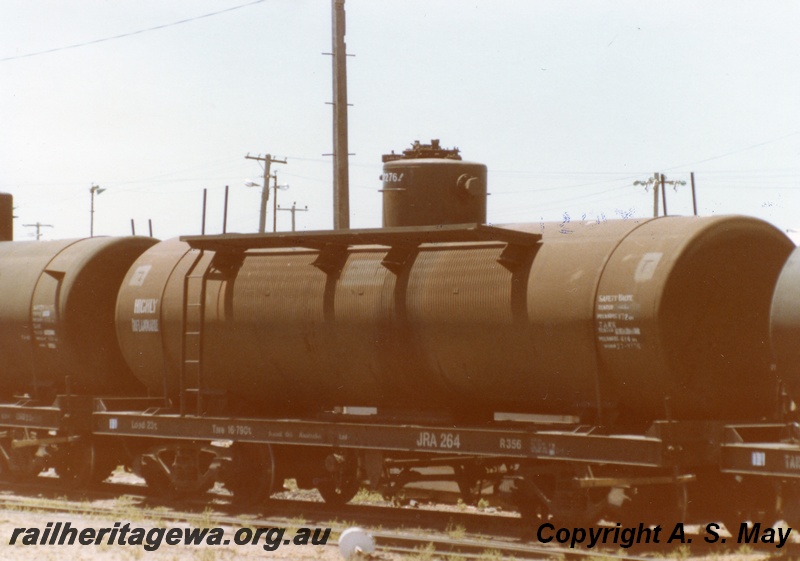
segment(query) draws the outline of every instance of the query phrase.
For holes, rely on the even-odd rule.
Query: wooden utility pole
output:
[[[261,196],[259,227],[259,233],[264,233],[266,226],[266,214],[269,197],[269,191],[270,187],[269,180],[272,176],[270,172],[272,163],[287,163],[286,160],[279,160],[274,158],[269,154],[265,154],[265,156],[250,156],[249,153],[244,158],[264,162],[264,167],[263,184]]]
[[[277,232],[277,192],[278,188],[277,179],[277,173],[273,175],[273,232]]]
[[[654,207],[653,216],[657,217],[659,213],[659,204],[658,200],[659,188],[661,186],[660,175],[658,172],[655,172],[653,176],[653,183],[654,203]]]
[[[348,151],[347,96],[345,25],[345,13],[344,6],[345,0],[332,0],[333,52],[333,146],[334,168],[334,229],[346,229],[350,227],[349,220],[349,166]]]
[[[666,180],[665,175],[655,172],[653,176],[644,181],[637,180],[633,184],[636,186],[643,185],[647,189],[652,186],[654,198],[653,209],[653,217],[658,217],[659,213],[659,192],[660,190],[664,212],[664,216],[667,216],[666,193],[665,187],[668,184],[675,186],[681,185],[685,185],[687,181],[681,180]]]
[[[307,206],[301,209],[296,207],[296,202],[293,203],[291,208],[281,208],[279,205],[277,209],[279,211],[287,211],[291,212],[292,228],[293,233],[295,229],[296,222],[295,224],[295,216],[296,212],[309,211]]]
[[[41,237],[41,228],[48,227],[53,227],[52,225],[40,223],[41,222],[37,222],[34,224],[23,224],[24,227],[32,227],[36,228],[36,240],[39,241]]]

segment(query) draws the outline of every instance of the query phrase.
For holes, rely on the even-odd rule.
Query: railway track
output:
[[[366,530],[375,541],[377,558],[391,559],[393,555],[401,557],[468,559],[556,559],[579,559],[597,556],[597,551],[578,550],[521,543],[513,538],[481,535],[467,535],[463,528],[450,529],[451,534],[466,534],[458,537],[450,537],[437,530],[426,529]],[[148,508],[134,506],[137,518],[151,523],[182,524],[204,527],[210,525],[225,527],[290,527],[298,524],[297,518],[288,518],[284,515],[266,517],[246,515],[231,516],[216,512],[206,511],[202,513],[166,510],[162,507]],[[1,500],[6,509],[79,518],[114,520],[130,515],[133,504],[130,497],[124,502],[124,506],[93,503],[79,503],[72,500],[13,496],[4,493]],[[352,526],[353,522],[323,521],[322,525],[331,529],[331,535],[335,538]],[[625,560],[646,560],[642,557],[603,553],[603,558]],[[441,513],[430,512],[429,520],[441,519]],[[309,525],[318,522],[305,519],[300,524]],[[343,514],[353,515],[353,509],[342,509]],[[336,547],[336,540],[332,539],[326,547]]]
[[[555,545],[527,542],[521,539],[522,525],[518,517],[472,513],[364,505],[347,505],[336,507],[318,501],[274,499],[258,508],[250,509],[233,508],[221,494],[213,500],[179,501],[161,500],[146,496],[142,485],[107,483],[89,492],[73,492],[59,487],[56,480],[40,479],[36,482],[16,485],[0,484],[0,503],[8,510],[103,520],[135,519],[142,524],[268,528],[290,528],[300,526],[332,529],[329,547],[334,546],[342,532],[354,526],[365,527],[373,538],[379,555],[386,559],[415,557],[419,559],[445,558],[484,559],[585,559],[595,557],[624,560],[652,559],[656,556],[718,556],[721,551],[700,547],[654,551],[641,548],[621,552],[613,547],[572,549]],[[754,559],[763,557],[763,552],[750,555],[737,555],[737,559],[749,557]]]
[[[151,496],[144,485],[135,483],[106,482],[87,490],[74,491],[64,488],[56,478],[40,477],[32,481],[23,483],[0,482],[0,498],[11,494],[20,498],[66,501],[73,504],[87,504],[121,499],[126,505],[134,505],[143,510],[184,512],[204,515],[210,511],[220,516],[237,517],[266,517],[279,520],[294,520],[302,517],[318,523],[333,520],[346,520],[366,526],[386,526],[410,529],[423,527],[444,533],[452,528],[462,528],[467,532],[501,536],[517,540],[523,533],[520,517],[514,512],[497,513],[496,509],[478,510],[471,507],[413,503],[418,506],[397,507],[386,501],[377,501],[373,496],[368,502],[334,505],[323,502],[314,491],[278,493],[270,500],[253,507],[243,507],[232,504],[230,493],[215,490],[194,499],[173,500],[168,498]]]

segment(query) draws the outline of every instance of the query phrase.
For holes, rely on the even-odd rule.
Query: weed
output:
[[[415,548],[415,555],[409,558],[413,561],[434,561],[436,558],[436,551],[435,547],[431,542],[422,547]]]
[[[479,561],[503,561],[504,558],[501,552],[497,550],[486,550],[482,552],[478,558]]]
[[[376,504],[385,502],[384,498],[382,494],[376,491],[372,491],[362,486],[351,502],[358,504]]]
[[[466,535],[466,527],[459,525],[454,525],[451,521],[447,526],[445,530],[448,536],[452,539],[463,539]]]

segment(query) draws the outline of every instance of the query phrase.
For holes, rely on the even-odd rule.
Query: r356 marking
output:
[[[500,438],[499,443],[500,449],[511,450],[522,450],[522,440],[515,438]]]

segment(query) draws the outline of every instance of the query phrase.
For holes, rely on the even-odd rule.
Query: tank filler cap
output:
[[[440,147],[440,139],[432,139],[430,144],[423,144],[416,140],[412,143],[411,148],[404,150],[402,154],[397,154],[393,151],[389,154],[382,155],[382,162],[385,163],[397,160],[403,160],[429,158],[457,160],[462,160],[457,147],[450,149]]]

